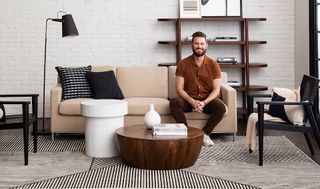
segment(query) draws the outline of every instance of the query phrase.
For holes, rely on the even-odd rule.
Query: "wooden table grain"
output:
[[[162,170],[173,169],[179,169],[191,166],[195,163],[201,150],[203,139],[203,131],[196,128],[188,128],[188,136],[152,136],[152,130],[148,130],[143,124],[139,126],[124,127],[116,130],[116,140],[120,154],[121,159],[128,165],[131,166],[144,169]]]

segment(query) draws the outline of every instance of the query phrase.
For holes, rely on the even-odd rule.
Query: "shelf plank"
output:
[[[249,42],[249,45],[264,44],[267,44],[267,41],[247,41]]]
[[[241,86],[243,85],[239,86],[231,86],[237,91],[245,91],[246,90],[245,86]]]
[[[208,41],[208,44],[217,45],[236,45],[240,44],[243,45],[246,43],[243,41]],[[191,44],[191,41],[181,41],[181,44]]]
[[[208,41],[208,44],[217,45],[234,45],[238,44],[243,45],[245,44],[245,41]],[[248,42],[250,45],[263,44],[267,44],[267,41],[248,41]],[[158,41],[159,44],[171,44],[176,45],[179,43],[176,41]],[[181,44],[191,44],[191,41],[181,41]]]
[[[250,63],[249,66],[249,68],[255,68],[265,67],[269,66],[265,63]]]
[[[267,86],[257,85],[250,85],[249,88],[250,91],[259,91],[268,90],[268,87]]]
[[[176,66],[176,63],[159,63],[158,66],[163,66],[167,67],[172,66]]]
[[[159,18],[156,20],[161,21],[176,21],[180,19],[180,21],[190,21],[207,22],[215,22],[213,21],[220,22],[218,21],[225,22],[236,22],[248,20],[249,21],[265,21],[268,19],[264,18],[240,18],[222,17],[219,17],[215,18]]]
[[[249,21],[265,21],[268,19],[264,18],[245,18]]]
[[[179,19],[177,18],[159,18],[156,20],[161,21],[176,21]]]
[[[158,41],[158,44],[168,44],[177,45],[178,44],[177,41]]]

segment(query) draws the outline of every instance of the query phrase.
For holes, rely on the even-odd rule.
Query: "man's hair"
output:
[[[192,35],[192,42],[195,40],[193,39],[197,37],[201,37],[205,38],[206,42],[207,42],[207,38],[205,33],[198,31],[196,33],[195,31]]]

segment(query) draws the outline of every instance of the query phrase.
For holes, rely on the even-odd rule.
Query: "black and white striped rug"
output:
[[[20,189],[27,188],[203,188],[244,189],[251,189],[258,188],[248,185],[234,182],[194,173],[182,170],[149,170],[130,167],[123,164],[116,164],[116,165],[79,173],[69,175],[51,179],[17,187],[15,187]]]
[[[85,147],[85,143],[84,136],[72,135],[61,135],[55,136],[55,137],[54,141],[51,140],[51,136],[47,135],[40,135],[42,136],[38,136],[38,152],[52,152],[73,151],[84,151]],[[0,152],[23,152],[23,139],[22,135],[0,135]],[[33,151],[33,137],[29,137],[29,151]]]
[[[257,150],[250,154],[245,143],[245,137],[239,136],[234,143],[231,136],[222,136],[214,139],[215,143],[214,147],[203,147],[200,154],[196,165],[186,169],[162,171],[158,170],[147,170],[134,168],[124,165],[119,157],[109,158],[93,158],[89,170],[86,171],[35,182],[19,186],[16,188],[254,188],[255,182],[247,182],[248,177],[254,180],[256,175],[271,173],[278,167],[284,169],[279,172],[287,172],[286,166],[290,166],[293,171],[289,172],[294,181],[296,181],[295,177],[305,173],[304,167],[312,167],[315,163],[285,137],[277,136],[269,136],[265,137],[265,142],[264,157],[265,167],[258,167],[258,152]],[[58,136],[52,143],[50,136],[39,136],[39,156],[41,152],[54,151],[84,151],[84,138],[71,136]],[[22,152],[22,140],[21,147],[17,147],[19,142],[16,136],[6,136],[4,135],[0,137],[0,143],[7,141],[10,147],[4,145],[0,145],[0,152],[13,150]],[[237,179],[227,175],[234,175],[228,172],[234,170],[240,172],[247,169],[249,173],[236,174]],[[257,169],[260,174],[250,174],[250,172]],[[273,168],[267,169],[267,164]],[[317,166],[311,169],[318,170]],[[301,174],[300,167],[303,172]],[[274,175],[277,177],[281,175]]]

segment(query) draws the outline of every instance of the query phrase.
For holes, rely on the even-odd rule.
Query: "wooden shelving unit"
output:
[[[181,28],[183,22],[194,22],[195,24],[198,22],[234,22],[240,24],[240,37],[239,41],[209,41],[209,45],[239,45],[241,49],[241,57],[240,63],[236,64],[220,64],[221,69],[228,68],[233,68],[241,70],[241,77],[242,82],[240,87],[233,87],[242,94],[242,100],[243,104],[242,107],[238,107],[238,114],[246,114],[246,94],[252,91],[261,91],[269,89],[267,86],[257,85],[250,85],[250,68],[262,68],[267,67],[267,63],[250,62],[249,51],[252,45],[256,45],[267,44],[267,41],[253,40],[249,40],[249,32],[248,30],[250,22],[261,21],[266,21],[266,18],[158,18],[158,21],[163,22],[171,22],[175,23],[176,33],[176,40],[167,41],[163,41],[159,40],[157,44],[174,45],[176,48],[176,62],[181,61],[182,47],[183,45],[187,45],[191,43],[191,41],[182,40],[181,32]],[[158,66],[169,66],[176,65],[176,63],[162,63]]]

